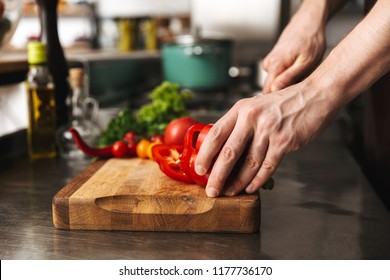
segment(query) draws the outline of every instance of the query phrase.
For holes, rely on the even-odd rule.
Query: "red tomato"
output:
[[[135,134],[137,133],[131,131],[129,132],[128,132],[124,135],[123,140],[130,143],[130,141],[133,141],[138,142],[139,138],[138,140],[139,137]]]
[[[150,137],[150,141],[153,142],[160,143],[160,144],[164,143],[164,139],[163,135],[157,134],[155,135],[154,135]]]
[[[135,140],[130,140],[127,142],[128,154],[128,155],[132,157],[137,155],[137,154],[136,150],[137,144]]]
[[[164,132],[164,143],[167,145],[183,145],[184,141],[184,137],[186,132],[190,127],[196,123],[198,122],[192,118],[188,116],[185,117],[182,117],[172,120],[167,126]]]
[[[127,143],[123,141],[119,140],[115,142],[112,147],[112,152],[115,157],[122,157],[127,155],[128,150]]]

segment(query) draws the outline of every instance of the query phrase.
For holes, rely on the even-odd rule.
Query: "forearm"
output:
[[[309,83],[319,85],[327,89],[333,102],[332,106],[341,107],[350,101],[390,70],[390,1],[386,0],[379,0],[368,15],[335,47],[321,65],[307,79]]]
[[[328,20],[346,3],[346,0],[303,0],[296,14],[292,17],[291,21],[301,21],[305,22],[313,28],[320,29],[324,29]]]

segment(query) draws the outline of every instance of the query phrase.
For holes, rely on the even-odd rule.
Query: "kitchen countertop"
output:
[[[149,51],[139,50],[126,52],[122,52],[115,50],[68,50],[64,52],[68,62],[79,61],[77,62],[92,61],[122,60],[130,59],[153,58],[160,58],[160,51]],[[28,69],[27,56],[27,51],[15,51],[11,52],[5,53],[0,54],[0,74],[4,73],[21,71],[25,71]]]
[[[339,128],[334,124],[314,141],[297,152],[287,155],[274,176],[276,183],[273,191],[261,191],[262,217],[260,232],[248,234],[144,232],[108,231],[76,231],[58,230],[54,228],[52,222],[51,201],[54,195],[83,169],[89,162],[70,163],[60,159],[44,160],[31,163],[26,159],[18,159],[0,167],[0,259],[7,259],[390,259],[390,216],[339,137]]]

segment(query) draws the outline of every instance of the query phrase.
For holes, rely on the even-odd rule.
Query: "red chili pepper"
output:
[[[158,163],[161,171],[169,177],[175,180],[180,181],[186,183],[195,183],[182,169],[181,161],[183,148],[182,146],[159,144],[152,147],[152,152],[154,160]]]
[[[112,150],[112,145],[100,148],[92,147],[90,146],[86,143],[84,141],[76,129],[70,127],[69,131],[72,135],[75,143],[79,149],[83,151],[86,155],[93,157],[112,157],[114,156]]]

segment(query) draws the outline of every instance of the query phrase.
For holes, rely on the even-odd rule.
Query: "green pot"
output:
[[[228,87],[230,82],[228,71],[231,65],[232,42],[228,40],[208,39],[194,39],[193,36],[179,36],[175,43],[167,44],[162,47],[162,62],[164,77],[167,81],[178,83],[181,87],[196,90],[210,90],[223,89]]]

